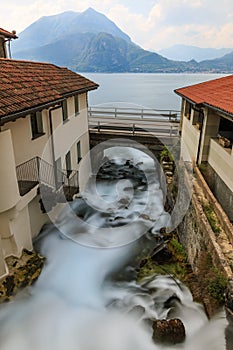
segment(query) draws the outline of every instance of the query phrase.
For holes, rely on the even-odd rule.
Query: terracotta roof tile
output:
[[[213,107],[221,110],[226,113],[233,114],[233,75],[228,76],[198,84],[177,89],[175,91],[177,94],[190,100],[196,104],[200,104],[209,105]]]
[[[76,92],[89,91],[98,88],[98,85],[90,80],[66,68],[56,66],[52,64],[36,62],[5,59],[0,59],[0,118],[5,116],[24,111],[31,108],[36,108],[63,98],[67,95],[78,93]]]
[[[18,39],[17,38],[19,37],[17,37],[15,32],[14,31],[10,32],[2,28],[0,28],[0,35],[2,35],[6,38]]]

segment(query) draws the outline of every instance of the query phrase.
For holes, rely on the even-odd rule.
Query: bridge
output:
[[[177,137],[179,133],[179,129],[180,111],[174,110],[161,110],[145,108],[136,108],[114,107],[89,107],[88,111],[89,123],[89,129],[91,133],[96,132],[111,132],[121,134],[129,134],[133,135],[138,134],[150,134],[154,136]]]

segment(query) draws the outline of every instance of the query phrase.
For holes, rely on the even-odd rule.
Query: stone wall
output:
[[[226,303],[227,308],[233,309],[233,262],[231,257],[229,260],[229,251],[233,252],[231,239],[232,230],[232,226],[226,215],[217,201],[211,192],[203,177],[197,168],[193,183],[193,191],[192,200],[185,216],[177,231],[180,241],[186,249],[188,260],[195,274],[197,274],[200,284],[202,283],[201,278],[206,279],[205,274],[201,277],[204,267],[208,260],[212,260],[209,266],[212,266],[224,276],[227,282]],[[218,221],[221,228],[220,233],[214,232],[206,215],[202,201],[207,202],[217,214]],[[225,248],[222,242],[223,238],[225,241]],[[207,265],[207,273],[210,268]]]

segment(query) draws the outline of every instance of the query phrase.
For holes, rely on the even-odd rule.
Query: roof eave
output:
[[[193,104],[201,105],[202,103],[203,102],[199,103],[201,102],[198,103],[193,100],[192,100],[184,95],[184,94],[181,93],[176,91],[175,89],[174,92],[181,97],[185,99],[189,102]]]
[[[74,95],[83,93],[97,89],[99,86],[97,83],[95,86],[84,88],[72,91],[73,92],[69,92],[61,95],[65,96],[64,97],[64,98],[69,97]]]
[[[56,105],[62,102],[66,98],[62,98],[51,102],[33,107],[28,109],[23,110],[16,113],[9,114],[5,116],[0,117],[0,126],[2,126],[6,123],[9,122],[14,121],[19,118],[24,117],[29,114],[37,111],[41,111],[42,110]]]
[[[203,106],[209,108],[210,108],[215,111],[222,114],[227,116],[231,118],[233,121],[233,113],[228,112],[218,107],[216,107],[207,103],[202,103]]]

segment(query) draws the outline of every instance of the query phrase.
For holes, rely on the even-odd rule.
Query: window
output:
[[[79,96],[77,95],[74,96],[75,111],[75,115],[76,117],[79,113]]]
[[[68,119],[68,111],[67,104],[67,100],[64,100],[62,103],[63,120],[63,122],[67,121]]]
[[[202,110],[200,110],[194,109],[193,117],[193,121],[192,124],[195,125],[199,130],[203,122],[204,114]]]
[[[191,102],[190,104],[187,100],[186,102],[185,105],[185,116],[189,119],[190,119],[192,110],[192,107]]]
[[[43,135],[44,135],[43,128],[42,112],[40,111],[39,111],[32,113],[30,116],[31,125],[32,139],[38,138],[39,137]]]
[[[71,166],[71,155],[70,151],[66,154],[65,159],[66,167],[67,177],[69,177],[72,171]]]
[[[80,141],[78,141],[77,146],[77,163],[79,163],[80,162],[82,158],[81,153],[81,145]]]

